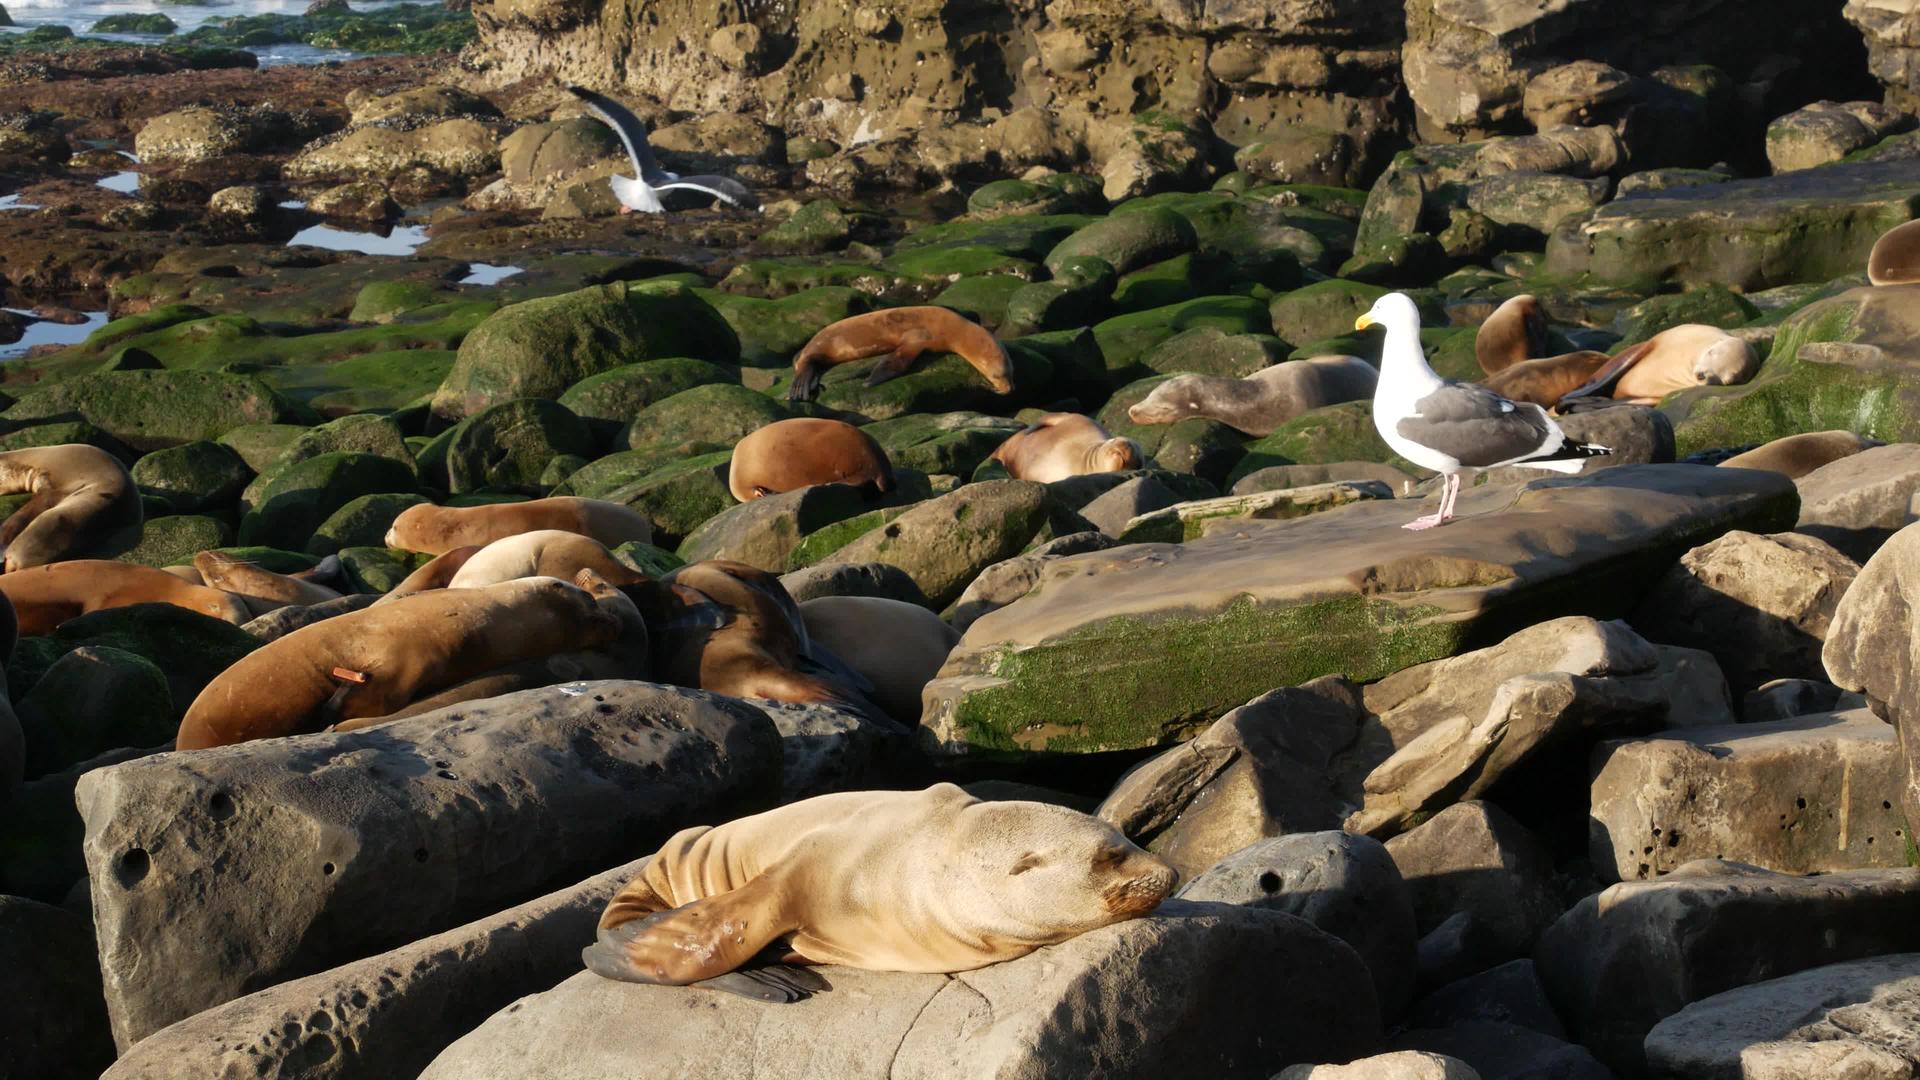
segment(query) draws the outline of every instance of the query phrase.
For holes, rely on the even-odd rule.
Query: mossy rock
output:
[[[1212,327],[1198,327],[1174,335],[1147,351],[1140,359],[1145,367],[1162,374],[1192,373],[1233,378],[1242,378],[1286,359],[1292,347],[1280,339],[1269,334],[1234,334]]]
[[[307,552],[317,556],[326,556],[350,547],[378,547],[384,545],[386,534],[400,513],[412,506],[430,502],[422,496],[409,493],[381,493],[361,496],[349,501],[322,523],[306,546]]]
[[[871,295],[847,286],[820,286],[777,299],[769,299],[705,289],[696,291],[716,309],[734,330],[740,342],[740,363],[748,367],[788,367],[794,355],[820,330],[836,322],[875,309]]]
[[[990,248],[1012,256],[1036,261],[1046,259],[1050,252],[1075,232],[1100,219],[1080,214],[1055,214],[1051,215],[1015,215],[988,221],[958,220],[919,228],[900,238],[895,245],[895,252],[930,246],[966,246]],[[1048,259],[1047,264],[1051,271],[1055,260]]]
[[[1011,395],[998,395],[984,378],[960,357],[952,354],[923,354],[906,373],[871,388],[863,383],[882,357],[840,364],[828,370],[822,380],[819,405],[872,422],[914,414],[1011,409],[1052,384],[1053,367],[1037,354],[1008,349],[1015,387]]]
[[[372,282],[361,289],[349,314],[349,321],[360,323],[387,322],[400,315],[443,302],[448,298],[431,283],[418,280],[402,279]]]
[[[1109,316],[1113,307],[1111,300],[1112,281],[1100,286],[1068,286],[1055,281],[1024,284],[1008,295],[1001,314],[1000,329],[1011,337],[1093,324]]]
[[[720,558],[737,561],[774,573],[784,572],[790,555],[806,535],[864,512],[870,504],[866,494],[847,484],[821,484],[756,499],[727,508],[701,524],[679,545],[676,555],[688,563]]]
[[[268,545],[294,550],[303,549],[321,525],[339,509],[362,495],[413,490],[418,485],[412,469],[391,458],[365,453],[326,453],[279,469],[259,493],[257,502],[241,521],[238,538],[243,545]]]
[[[371,454],[391,459],[412,470],[417,468],[416,460],[399,427],[393,420],[383,416],[363,414],[343,417],[312,428],[297,437],[275,464],[281,469],[324,454],[349,453]]]
[[[821,199],[808,202],[784,221],[762,233],[757,242],[759,248],[776,255],[800,255],[823,254],[846,247],[856,234],[872,232],[879,222],[874,216],[857,211],[848,211],[832,200]]]
[[[125,34],[171,35],[178,30],[178,25],[169,17],[160,13],[127,13],[106,16],[93,23],[88,32],[94,34],[114,33]],[[149,743],[132,742],[115,744],[113,746],[143,746]]]
[[[459,419],[506,401],[529,397],[554,398],[585,377],[638,361],[676,357],[693,357],[716,363],[738,363],[740,342],[724,318],[690,289],[677,282],[656,281],[637,283],[619,282],[511,305],[490,316],[463,339],[455,364],[434,396],[433,412],[442,417]]]
[[[1233,287],[1229,265],[1220,257],[1199,253],[1186,253],[1139,269],[1120,277],[1113,295],[1114,309],[1120,312],[1142,311],[1216,294],[1240,291]]]
[[[54,423],[82,419],[138,451],[147,452],[196,441],[213,440],[240,426],[282,421],[293,415],[287,404],[258,378],[212,372],[133,370],[82,375],[47,387],[28,390],[0,416],[12,421]]]
[[[107,646],[82,646],[56,659],[15,709],[25,739],[26,775],[28,779],[63,771],[110,749],[162,745],[173,738],[179,723],[165,675],[155,663],[139,654]]]
[[[1285,340],[1296,342],[1311,342],[1352,333],[1357,317],[1367,311],[1378,298],[1390,291],[1384,287],[1340,279],[1331,279],[1301,288],[1274,299],[1269,308],[1272,332]]]
[[[58,659],[83,646],[109,647],[137,655],[153,663],[164,675],[177,718],[210,682],[264,642],[224,621],[169,604],[153,603],[112,608],[81,615],[63,624],[50,635],[21,637],[7,666],[8,687],[14,702],[24,700]]]
[[[1003,179],[991,182],[977,189],[969,196],[967,206],[969,216],[984,219],[1015,214],[1048,214],[1068,212],[1076,208],[1076,198],[1067,191],[1020,179]]]
[[[880,445],[895,468],[910,468],[923,473],[968,476],[1005,440],[1024,426],[1019,421],[972,412],[954,412],[934,415],[910,415],[866,425],[861,429]]]
[[[335,416],[368,411],[397,411],[429,399],[453,367],[457,354],[447,349],[422,347],[388,351],[377,351],[324,362],[267,368],[259,376],[287,399],[304,403],[322,415]]]
[[[1030,382],[1017,385],[1014,397],[1023,402],[1054,404],[1062,398],[1098,397],[1108,381],[1105,360],[1092,328],[1083,327],[1003,338],[1002,344],[1013,361],[1016,375],[1029,379],[1050,378],[1050,383]]]
[[[233,543],[233,531],[226,522],[213,517],[183,514],[151,518],[144,522],[139,543],[130,550],[116,556],[117,560],[158,568],[188,563],[201,551],[221,548]]]
[[[560,454],[549,460],[535,484],[542,490],[550,490],[565,482],[573,474],[591,462],[584,455]]]
[[[1143,361],[1147,352],[1173,336],[1192,329],[1208,327],[1230,334],[1268,333],[1272,329],[1266,306],[1251,298],[1235,296],[1212,296],[1108,319],[1092,328],[1107,368],[1109,385],[1118,386],[1148,373]]]
[[[344,547],[336,552],[352,592],[383,594],[389,592],[433,557],[425,553],[410,552],[378,546]]]
[[[614,491],[645,479],[656,471],[680,461],[716,453],[731,453],[727,447],[712,443],[681,443],[660,445],[642,450],[621,451],[595,460],[577,470],[550,494],[601,498]]]
[[[458,494],[485,489],[541,495],[548,491],[539,481],[549,463],[557,456],[575,455],[584,457],[594,452],[594,441],[584,421],[556,402],[540,399],[524,399],[497,404],[463,421],[447,450],[448,491]]]
[[[0,451],[6,451],[74,444],[90,445],[105,451],[125,462],[133,462],[139,455],[120,440],[84,421],[36,425],[0,437]]]
[[[991,274],[1009,274],[1029,280],[1039,275],[1035,262],[985,246],[952,245],[907,249],[886,257],[879,264],[882,269],[902,277],[952,282],[963,277]]]
[[[851,541],[823,561],[834,563],[882,562],[897,566],[913,578],[932,605],[941,608],[954,601],[984,568],[1018,554],[1048,522],[1049,503],[1045,486],[1016,479],[964,485],[954,492],[912,506],[897,517]]]
[[[1199,243],[1193,227],[1185,217],[1165,209],[1152,208],[1130,213],[1118,213],[1090,224],[1063,240],[1047,254],[1045,261],[1050,273],[1066,258],[1091,255],[1104,260],[1123,276],[1143,267],[1194,251]]]
[[[866,262],[837,259],[796,257],[750,259],[735,266],[719,284],[721,291],[766,299],[785,298],[818,288],[837,287],[851,288],[875,298],[902,300],[923,296],[930,282],[907,277]]]
[[[932,299],[932,304],[956,311],[990,329],[996,329],[1003,324],[1010,299],[1020,290],[1030,284],[1025,278],[1006,272],[962,277]]]
[[[1247,454],[1248,437],[1219,421],[1201,417],[1192,417],[1166,426],[1152,454],[1153,465],[1172,473],[1197,476],[1217,487],[1223,486],[1226,477]]]
[[[727,487],[727,475],[731,452],[723,451],[688,458],[655,470],[644,478],[597,497],[625,505],[647,517],[652,524],[655,540],[663,545],[676,545],[708,519],[735,503]]]
[[[627,439],[629,448],[637,450],[689,442],[704,442],[730,446],[759,428],[792,415],[787,410],[767,396],[730,383],[698,386],[670,396],[635,414]]]
[[[851,542],[898,517],[909,509],[906,505],[875,509],[820,528],[805,536],[789,553],[786,570],[790,572],[820,563]]]
[[[638,541],[628,541],[611,550],[614,557],[634,570],[652,577],[660,577],[685,564],[677,555],[662,548]]]
[[[1351,250],[1354,224],[1311,208],[1285,207],[1262,200],[1236,197],[1217,192],[1188,193],[1173,192],[1129,200],[1114,208],[1115,218],[1144,213],[1174,213],[1186,221],[1195,232],[1197,252],[1219,257],[1233,265],[1235,279],[1255,280],[1281,290],[1298,286],[1303,267],[1327,271]]]
[[[254,475],[238,452],[227,446],[212,441],[200,441],[144,455],[131,469],[132,478],[142,493],[159,497],[182,513],[190,513],[230,503],[237,499]]]
[[[1441,377],[1460,381],[1477,382],[1486,377],[1480,366],[1476,351],[1477,327],[1441,328],[1432,332],[1422,330],[1423,344],[1431,339],[1433,346],[1426,351],[1429,363]],[[1357,346],[1364,344],[1356,339],[1353,343]]]
[[[256,473],[265,472],[278,462],[288,449],[309,430],[306,426],[287,424],[255,424],[233,428],[217,441],[238,453],[247,466]]]
[[[588,377],[568,388],[557,401],[588,424],[599,445],[611,445],[613,437],[647,407],[683,391],[702,385],[728,383],[734,381],[726,369],[706,361],[686,357],[661,359],[626,365]]]
[[[1115,436],[1133,438],[1150,457],[1156,452],[1160,443],[1173,425],[1142,425],[1133,423],[1128,412],[1131,406],[1144,400],[1156,386],[1170,379],[1171,375],[1155,374],[1130,382],[1116,390],[1094,416],[1097,422]]]
[[[1246,445],[1246,455],[1228,474],[1222,487],[1229,488],[1245,475],[1269,466],[1299,464],[1324,464],[1365,461],[1391,465],[1418,477],[1431,472],[1396,455],[1380,437],[1373,423],[1371,401],[1354,401],[1316,409],[1293,419],[1269,435]]]
[[[293,574],[312,569],[322,561],[320,557],[309,555],[299,551],[264,545],[248,545],[244,546],[232,546],[213,549],[236,560],[248,563],[277,574]],[[171,565],[181,565],[192,562],[188,559]]]
[[[1760,317],[1761,312],[1753,303],[1721,286],[1709,285],[1679,294],[1653,297],[1627,309],[1614,322],[1614,330],[1621,334],[1620,347],[1646,340],[1667,329],[1684,324],[1702,324],[1728,329],[1744,325]]]

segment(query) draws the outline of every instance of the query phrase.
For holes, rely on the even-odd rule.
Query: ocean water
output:
[[[182,34],[214,20],[243,15],[277,14],[298,15],[306,10],[312,0],[221,0],[207,4],[160,3],[155,0],[0,0],[18,26],[0,29],[0,34],[29,30],[39,26],[54,24],[66,25],[78,35],[93,36],[135,44],[154,44],[164,40],[162,35],[126,34],[90,34],[93,23],[109,15],[163,13],[174,21]],[[253,48],[262,66],[311,63],[355,58],[358,54],[347,50],[327,49],[291,43]],[[401,0],[350,0],[354,11],[375,12]]]

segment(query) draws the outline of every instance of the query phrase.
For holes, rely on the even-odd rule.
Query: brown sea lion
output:
[[[1011,478],[1046,483],[1072,476],[1133,470],[1144,467],[1145,454],[1134,440],[1113,437],[1094,420],[1076,413],[1047,413],[1003,442],[989,457],[1003,465]]]
[[[1481,384],[1512,401],[1533,403],[1548,409],[1555,408],[1564,396],[1588,384],[1611,359],[1606,353],[1593,350],[1583,350],[1563,355],[1525,361],[1507,367],[1481,380]]]
[[[291,605],[312,605],[340,598],[341,594],[337,591],[296,576],[275,573],[220,551],[205,550],[194,557],[194,567],[204,584],[240,597],[255,617]]]
[[[739,562],[712,560],[682,566],[657,582],[629,589],[647,622],[653,643],[652,664],[655,680],[740,697],[807,703],[855,704],[844,689],[798,669],[808,650],[806,627],[797,607],[775,576]]]
[[[1729,458],[1719,463],[1721,467],[1754,469],[1774,472],[1796,479],[1833,462],[1883,444],[1877,440],[1866,438],[1847,430],[1830,430],[1783,437]]]
[[[1548,328],[1546,318],[1536,298],[1528,293],[1507,299],[1480,325],[1475,340],[1475,354],[1480,367],[1488,375],[1496,374],[1515,364],[1543,357],[1548,349]]]
[[[600,919],[595,943],[582,951],[586,967],[607,978],[643,983],[708,986],[771,1001],[792,1001],[826,985],[810,973],[780,970],[736,971],[762,950],[779,941],[786,960],[887,971],[959,972],[1018,957],[1097,928],[1147,914],[1170,893],[1179,876],[1163,860],[1138,848],[1114,827],[1087,814],[1038,802],[978,800],[951,783],[916,791],[848,792],[819,796],[713,827],[698,826],[676,833],[612,899]]]
[[[283,636],[242,658],[208,685],[186,711],[175,744],[185,750],[316,731],[342,720],[389,715],[420,697],[525,659],[602,646],[617,639],[633,608],[625,596],[608,587],[600,597],[582,587],[550,578],[532,578],[480,588],[435,590],[318,622]]]
[[[559,496],[528,501],[457,508],[425,504],[411,506],[397,517],[384,539],[388,547],[437,555],[464,546],[488,544],[496,540],[536,530],[557,529],[590,537],[611,548],[628,541],[651,542],[652,530],[648,518],[621,504],[586,498]]]
[[[1719,328],[1702,324],[1684,324],[1667,329],[1618,353],[1584,385],[1564,397],[1606,396],[1639,404],[1656,405],[1669,393],[1702,385],[1738,385],[1752,378],[1760,363],[1749,343]]]
[[[1871,249],[1867,270],[1870,283],[1877,286],[1920,283],[1920,220],[1915,220],[1895,227],[1882,235]]]
[[[794,418],[768,424],[747,435],[733,448],[729,468],[729,491],[739,502],[819,484],[839,483],[865,487],[883,494],[894,489],[893,470],[885,452],[872,437],[850,424],[832,419]]]
[[[944,307],[923,306],[887,309],[851,317],[829,325],[814,335],[794,358],[795,377],[788,394],[789,400],[813,400],[819,391],[821,377],[827,367],[884,354],[888,357],[873,369],[865,383],[871,387],[903,374],[922,353],[954,353],[966,361],[1001,395],[1013,392],[1011,363],[1002,345],[985,328]]]
[[[1136,424],[1171,424],[1194,416],[1215,419],[1246,434],[1264,437],[1301,414],[1328,405],[1371,398],[1377,384],[1378,371],[1360,357],[1331,355],[1278,363],[1241,379],[1195,374],[1180,374],[1154,386],[1146,398],[1128,408],[1129,419]]]
[[[98,448],[83,443],[0,452],[0,494],[31,493],[31,498],[0,523],[0,547],[6,552],[1,568],[8,572],[49,564],[91,548],[122,530],[136,530],[143,524],[142,502],[129,472],[117,458]]]
[[[174,574],[141,565],[110,560],[69,560],[0,575],[0,593],[4,593],[18,615],[20,633],[29,635],[49,633],[68,620],[90,612],[145,603],[167,603],[238,625],[254,617],[242,598],[182,579]]]
[[[639,584],[650,579],[616,560],[605,546],[588,537],[560,530],[538,530],[505,538],[489,544],[470,556],[448,582],[448,588],[474,588],[522,578],[542,576],[572,581],[581,570],[591,570],[616,586]]]
[[[811,645],[823,647],[864,677],[874,687],[866,696],[894,719],[911,726],[917,725],[922,714],[922,692],[945,662],[961,635],[942,619],[921,605],[874,597],[835,596],[815,598],[798,605]]]

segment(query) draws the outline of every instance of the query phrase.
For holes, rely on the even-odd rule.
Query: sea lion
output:
[[[1128,471],[1144,467],[1145,455],[1137,443],[1127,438],[1114,438],[1094,420],[1076,413],[1047,413],[1000,444],[989,457],[1005,466],[1009,477],[1043,483],[1085,474]]]
[[[658,581],[627,590],[646,619],[652,639],[652,667],[657,681],[739,697],[806,703],[859,704],[847,690],[799,670],[810,653],[805,621],[776,576],[739,562],[712,560],[682,566]]]
[[[483,550],[483,545],[467,545],[441,553],[411,573],[376,603],[386,603],[418,592],[448,587],[453,578],[472,556]]]
[[[1585,384],[1562,399],[1603,395],[1637,404],[1656,405],[1668,394],[1701,385],[1736,385],[1750,380],[1760,364],[1749,343],[1719,328],[1702,324],[1684,324],[1667,329],[1618,353]]]
[[[873,597],[837,596],[816,598],[798,605],[812,645],[825,648],[860,674],[874,688],[866,696],[890,716],[908,725],[917,725],[922,714],[922,692],[946,660],[961,635],[937,615],[920,605]]]
[[[1506,300],[1480,325],[1475,337],[1475,356],[1483,372],[1491,376],[1515,364],[1543,357],[1548,347],[1548,328],[1545,316],[1536,298],[1529,294],[1520,294]]]
[[[1378,370],[1362,359],[1350,356],[1331,355],[1278,363],[1240,379],[1196,374],[1181,374],[1155,386],[1146,398],[1128,408],[1129,419],[1136,424],[1170,424],[1195,416],[1215,419],[1248,435],[1266,436],[1297,416],[1323,406],[1370,398],[1377,384]]]
[[[67,560],[0,575],[0,592],[12,603],[19,620],[19,633],[30,635],[50,633],[65,621],[94,611],[145,603],[167,603],[238,625],[254,617],[243,599],[221,590],[194,584],[168,572],[136,564],[109,560]]]
[[[825,985],[815,977],[803,987],[773,971],[736,972],[762,949],[782,940],[787,960],[885,971],[960,972],[999,962],[1153,910],[1171,891],[1179,875],[1163,860],[1139,848],[1109,823],[1064,807],[1025,801],[980,801],[949,782],[922,790],[847,792],[819,796],[717,826],[698,826],[675,833],[610,901],[582,958],[587,968],[609,979],[668,985],[700,984],[773,1001],[791,1001]]]
[[[522,578],[542,576],[572,581],[581,570],[591,570],[616,586],[639,584],[650,579],[616,560],[605,546],[588,537],[561,530],[538,530],[494,541],[470,556],[446,584],[449,589],[474,588]]]
[[[883,493],[894,490],[893,470],[885,452],[872,437],[844,421],[803,417],[777,421],[751,432],[733,448],[729,468],[729,492],[740,502],[818,484],[843,483]]]
[[[921,306],[886,309],[843,319],[820,330],[801,348],[794,361],[795,378],[788,392],[788,400],[813,400],[818,394],[822,375],[827,367],[889,353],[868,376],[865,385],[874,386],[903,374],[921,353],[953,353],[960,356],[986,379],[997,394],[1012,393],[1011,363],[1002,345],[983,327],[944,307]]]
[[[1606,353],[1593,350],[1583,350],[1552,357],[1528,360],[1508,366],[1482,380],[1481,384],[1512,401],[1533,403],[1548,409],[1554,409],[1566,395],[1588,384],[1611,359]]]
[[[636,671],[623,659],[601,651],[572,651],[516,662],[419,699],[387,715],[355,719],[334,724],[326,731],[341,732],[362,730],[459,704],[487,699],[521,691],[580,681],[645,678],[645,670]]]
[[[408,508],[397,517],[385,537],[386,546],[437,555],[459,547],[486,544],[506,537],[537,530],[556,529],[590,537],[611,548],[628,541],[651,542],[652,528],[648,518],[621,504],[592,499],[562,496],[519,502],[456,508],[423,503]]]
[[[1797,479],[1833,462],[1883,444],[1879,441],[1843,429],[1786,436],[1733,456],[1719,463],[1720,467],[1756,469],[1779,473],[1793,479]]]
[[[87,444],[66,444],[0,453],[0,494],[31,493],[31,498],[0,523],[0,547],[6,552],[0,570],[8,572],[49,564],[95,546],[120,531],[138,529],[144,523],[140,496],[127,468],[111,454]]]
[[[277,574],[219,551],[205,550],[194,556],[194,566],[203,584],[238,596],[255,617],[291,605],[307,606],[340,598],[341,593],[296,576]]]
[[[339,721],[390,714],[423,696],[527,658],[598,647],[614,641],[629,618],[638,619],[628,598],[606,587],[599,596],[578,585],[543,577],[507,582],[482,588],[434,590],[315,623],[260,647],[217,676],[192,703],[181,724],[175,747],[187,750],[316,731]]]
[[[1915,220],[1895,227],[1882,235],[1871,249],[1867,270],[1870,283],[1877,286],[1920,283],[1920,220]]]

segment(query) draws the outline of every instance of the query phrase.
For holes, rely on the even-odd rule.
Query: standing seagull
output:
[[[566,85],[565,89],[584,104],[589,112],[613,129],[622,141],[637,175],[633,177],[616,175],[609,178],[610,185],[620,204],[622,213],[634,211],[661,213],[664,209],[658,192],[673,189],[687,189],[701,192],[730,205],[758,212],[761,206],[760,200],[738,181],[726,177],[706,175],[682,177],[661,168],[650,149],[645,125],[625,107],[609,98],[577,86]]]
[[[1419,314],[1413,301],[1402,293],[1391,293],[1379,298],[1354,324],[1358,331],[1380,324],[1386,331],[1372,413],[1376,429],[1391,448],[1407,459],[1445,475],[1440,511],[1405,524],[1404,528],[1422,530],[1451,521],[1463,473],[1515,464],[1570,474],[1579,473],[1586,458],[1612,453],[1609,447],[1572,442],[1538,404],[1513,402],[1483,386],[1442,379],[1427,364],[1419,339]]]

